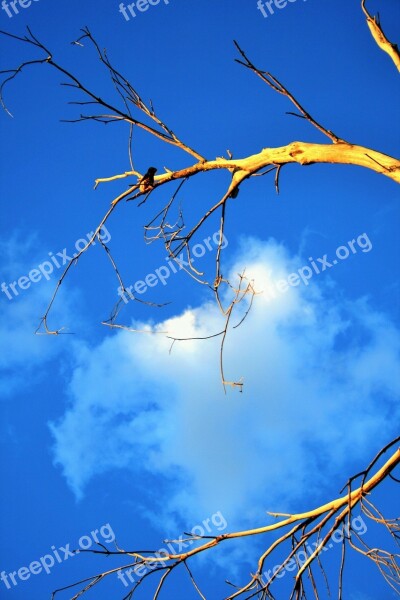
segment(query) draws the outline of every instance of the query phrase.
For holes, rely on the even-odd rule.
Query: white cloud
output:
[[[295,499],[325,492],[331,476],[335,475],[333,494],[344,483],[356,461],[361,467],[390,435],[400,412],[393,401],[400,385],[396,367],[399,350],[399,334],[387,317],[374,311],[364,299],[351,303],[335,292],[334,285],[327,291],[326,278],[314,279],[310,285],[294,288],[272,299],[266,296],[272,279],[297,269],[302,263],[300,257],[290,257],[285,249],[273,240],[264,243],[245,239],[238,261],[232,268],[233,275],[247,266],[247,275],[256,278],[256,288],[265,292],[257,297],[252,310],[242,326],[230,332],[226,343],[225,360],[226,377],[245,378],[244,394],[229,390],[225,397],[219,378],[219,339],[176,343],[170,356],[170,341],[163,335],[115,333],[93,348],[82,347],[75,358],[77,363],[69,387],[70,404],[62,420],[51,425],[55,440],[54,453],[72,490],[79,498],[92,478],[119,467],[153,475],[167,487],[154,511],[166,518],[178,512],[192,523],[220,509],[230,525],[262,515],[265,510],[295,510]],[[222,329],[220,316],[214,303],[206,303],[157,325],[155,329],[185,336],[208,335]]]

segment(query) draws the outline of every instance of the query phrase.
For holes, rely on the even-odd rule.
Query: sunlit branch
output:
[[[365,5],[366,0],[362,0],[361,6],[364,13],[366,17],[367,24],[373,38],[380,49],[387,53],[399,71],[400,71],[400,54],[399,49],[397,45],[390,42],[384,33],[379,21],[378,17],[372,17],[366,8]]]
[[[152,565],[131,590],[129,598],[133,597],[135,591],[144,579],[156,573],[163,572],[152,599],[158,598],[167,579],[175,568],[183,564],[187,569],[189,560],[230,540],[262,535],[282,530],[281,536],[271,543],[259,558],[257,571],[252,575],[249,583],[243,586],[234,586],[236,590],[225,598],[231,600],[244,596],[247,600],[251,598],[274,598],[270,589],[290,561],[296,560],[297,568],[291,598],[298,600],[308,598],[304,578],[306,574],[311,585],[314,597],[318,598],[318,586],[312,570],[314,562],[320,568],[325,581],[325,585],[329,590],[329,585],[321,560],[321,552],[325,549],[334,532],[340,529],[343,533],[342,540],[342,555],[339,571],[339,590],[341,590],[344,565],[344,546],[347,541],[352,548],[374,562],[391,588],[398,591],[400,572],[398,562],[398,555],[383,549],[371,549],[351,526],[350,518],[353,510],[357,505],[361,506],[362,512],[367,518],[387,528],[394,538],[399,530],[398,519],[389,520],[380,514],[369,499],[373,490],[383,482],[400,463],[400,446],[393,451],[400,438],[396,438],[386,446],[385,452],[392,450],[391,454],[384,464],[357,488],[316,508],[302,513],[292,514],[268,513],[279,519],[277,522],[256,528],[213,536],[190,535],[184,541],[200,542],[195,548],[179,553],[156,553],[148,551],[126,551],[116,546],[120,556],[128,556],[132,559],[129,564],[112,569],[77,582],[64,590],[82,584],[86,584],[74,598],[82,595],[105,578],[120,570],[136,566]],[[278,568],[267,582],[262,578],[265,564],[275,550],[282,547],[288,540],[292,540],[291,548]],[[369,472],[383,454],[381,450],[365,471],[349,479],[349,483]],[[302,547],[309,557],[301,565],[297,560],[297,553]],[[87,551],[105,555],[116,553],[105,549]],[[202,598],[200,589],[192,576],[189,580]],[[308,553],[309,544],[315,537],[314,550]],[[296,536],[301,531],[301,537]]]

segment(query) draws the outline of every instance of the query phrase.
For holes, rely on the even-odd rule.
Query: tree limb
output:
[[[284,531],[278,539],[271,543],[259,559],[257,569],[245,586],[233,586],[237,589],[224,600],[233,600],[247,593],[246,599],[255,598],[273,598],[270,588],[285,567],[303,547],[309,549],[307,545],[313,536],[317,535],[317,542],[313,543],[314,550],[308,553],[307,560],[297,566],[291,598],[298,600],[307,598],[303,578],[307,572],[313,587],[313,594],[318,598],[317,587],[311,570],[314,560],[324,573],[320,560],[321,552],[325,549],[334,532],[343,527],[347,518],[349,524],[343,544],[346,537],[353,548],[374,562],[392,589],[398,591],[400,580],[400,568],[397,562],[398,556],[382,549],[371,549],[362,541],[364,549],[359,547],[352,539],[353,535],[360,543],[358,533],[352,529],[350,523],[351,512],[359,503],[363,513],[377,524],[384,525],[395,540],[399,529],[398,519],[385,519],[375,508],[375,513],[365,506],[365,502],[374,508],[368,499],[373,490],[387,478],[400,463],[400,447],[398,447],[377,471],[367,480],[362,477],[361,485],[351,492],[350,484],[355,478],[363,476],[371,470],[383,453],[399,443],[400,438],[396,438],[377,454],[365,471],[349,479],[349,488],[348,493],[311,510],[296,514],[282,515],[278,513],[269,513],[270,516],[285,517],[277,522],[262,527],[222,534],[218,536],[190,536],[191,541],[204,540],[199,546],[185,552],[160,554],[147,551],[126,551],[117,547],[121,556],[128,556],[134,559],[133,563],[109,570],[80,581],[65,589],[84,583],[89,582],[73,599],[83,594],[106,577],[133,566],[143,566],[149,569],[135,585],[127,597],[132,598],[135,591],[145,577],[164,571],[153,598],[157,598],[167,578],[174,569],[183,563],[187,568],[187,561],[197,555],[210,550],[229,540],[261,535],[292,527],[288,531]],[[293,542],[292,548],[267,582],[263,580],[264,563],[273,552],[291,538]],[[106,550],[87,551],[106,555],[113,554]],[[343,572],[343,565],[341,560],[339,578]],[[295,537],[298,531],[302,532],[300,540]],[[328,531],[321,536],[323,529],[329,525]],[[195,582],[191,582],[197,590]]]
[[[398,46],[396,44],[392,44],[387,38],[384,33],[377,17],[372,17],[366,8],[365,5],[366,0],[362,0],[361,6],[364,13],[366,17],[367,24],[370,30],[372,36],[379,48],[389,55],[400,73],[400,54]]]

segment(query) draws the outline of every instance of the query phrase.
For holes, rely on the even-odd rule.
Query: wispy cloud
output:
[[[192,341],[175,344],[172,354],[167,353],[171,342],[161,335],[137,335],[119,331],[94,347],[80,347],[69,388],[70,405],[59,422],[50,424],[54,438],[54,455],[76,497],[81,497],[87,484],[93,477],[118,468],[155,476],[164,483],[168,491],[153,508],[168,517],[177,511],[193,522],[202,515],[221,510],[230,524],[265,514],[265,510],[294,509],[294,499],[325,492],[333,475],[337,475],[333,492],[358,461],[363,465],[380,443],[388,440],[400,410],[393,400],[400,389],[396,366],[399,352],[399,334],[388,317],[373,310],[366,298],[350,303],[322,278],[307,287],[293,288],[283,295],[273,298],[260,293],[246,322],[228,336],[225,357],[227,377],[245,377],[244,393],[223,394],[218,371],[218,340]],[[247,267],[247,275],[255,278],[257,289],[267,291],[272,281],[298,268],[303,259],[288,254],[287,250],[275,241],[244,240],[241,252],[232,268],[232,275]],[[207,335],[221,329],[220,317],[215,305],[207,302],[155,326],[160,331],[166,330],[185,337]]]
[[[8,397],[17,389],[41,377],[48,375],[45,365],[47,361],[59,355],[72,340],[69,336],[63,337],[63,342],[56,341],[55,337],[38,336],[34,334],[36,330],[54,289],[56,280],[52,280],[32,287],[27,294],[19,296],[10,301],[4,293],[0,295],[0,395]],[[38,251],[38,243],[37,238],[33,233],[29,239],[23,239],[16,233],[7,240],[0,240],[0,252],[6,259],[6,263],[2,270],[1,276],[10,282],[23,272],[30,269]],[[72,322],[72,306],[77,303],[78,297],[77,293],[69,291],[68,295],[60,296],[60,301],[55,307],[53,315],[56,322]],[[78,325],[79,317],[75,310],[74,323]]]

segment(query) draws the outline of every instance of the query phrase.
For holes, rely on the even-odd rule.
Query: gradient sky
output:
[[[266,511],[299,512],[335,498],[350,475],[360,471],[399,430],[399,194],[394,181],[362,168],[336,165],[288,166],[281,171],[281,196],[276,196],[271,175],[245,182],[237,199],[229,203],[223,266],[233,277],[244,267],[261,291],[246,322],[227,337],[225,363],[228,377],[245,379],[243,395],[232,389],[225,396],[219,378],[218,339],[177,344],[170,355],[167,338],[106,329],[102,324],[117,299],[117,281],[106,256],[97,243],[70,272],[57,299],[50,323],[75,335],[33,336],[60,274],[60,269],[10,299],[0,293],[1,429],[1,571],[12,572],[95,531],[105,543],[115,535],[121,548],[159,548],[165,538],[173,539],[211,518],[212,534],[267,524]],[[293,107],[235,61],[235,38],[256,64],[278,76],[317,120],[346,140],[398,156],[398,85],[395,66],[374,44],[357,0],[297,0],[264,19],[254,0],[169,0],[125,20],[117,1],[37,0],[11,17],[0,10],[0,28],[21,36],[27,24],[58,60],[100,94],[119,101],[90,48],[70,45],[86,24],[114,62],[178,136],[209,159],[225,155],[228,148],[238,158],[295,140],[326,142],[307,122],[284,114]],[[0,282],[10,284],[65,248],[72,255],[75,242],[93,230],[114,197],[125,189],[126,180],[93,188],[93,180],[129,170],[125,126],[59,122],[78,115],[80,108],[66,104],[79,94],[60,85],[61,77],[45,66],[29,69],[4,90],[11,117],[0,112],[2,217]],[[221,317],[206,290],[180,271],[142,296],[145,300],[171,303],[158,309],[131,302],[120,315],[123,323],[186,335],[207,336],[221,329]],[[174,186],[155,192],[144,207],[123,203],[107,224],[111,247],[126,282],[134,284],[166,262],[162,245],[145,246],[142,227],[169,199]],[[229,590],[224,579],[244,584],[267,540],[260,539],[227,545],[192,564],[206,598],[221,600]],[[80,554],[7,589],[0,580],[0,599],[41,600],[73,581],[126,562]],[[368,561],[349,554],[344,597],[348,600],[387,600],[395,596]],[[184,186],[181,198],[188,222],[217,201],[228,187],[227,172],[198,175]],[[138,132],[134,141],[135,167],[142,173],[151,165],[178,170],[193,161],[183,153]],[[274,297],[272,282],[310,264],[310,257],[335,257],[336,249],[355,239],[357,252],[307,282]],[[34,49],[0,37],[0,69],[7,69],[38,56]],[[370,11],[378,11],[389,39],[399,40],[399,0],[370,1]],[[187,600],[197,597],[184,573],[171,577],[164,598]],[[97,600],[122,599],[128,590],[115,576],[86,596]],[[391,514],[400,501],[399,490],[390,482],[377,493],[378,506]],[[339,544],[324,561],[335,587]],[[197,234],[199,244],[218,229],[217,217]],[[197,261],[206,271],[213,267],[212,251]],[[292,574],[282,578],[279,598],[286,598]],[[384,539],[367,523],[371,544]],[[150,598],[152,579],[137,598]]]

